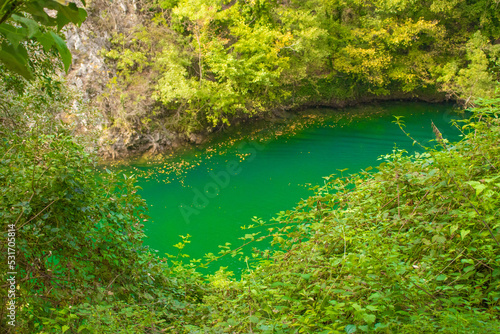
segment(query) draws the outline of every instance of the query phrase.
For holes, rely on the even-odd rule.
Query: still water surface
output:
[[[238,238],[248,232],[242,230],[239,226],[251,224],[254,216],[268,220],[278,212],[291,209],[302,199],[312,195],[310,186],[324,183],[322,177],[334,174],[340,175],[340,170],[347,169],[344,174],[355,173],[362,169],[379,164],[378,157],[391,152],[395,146],[413,153],[418,147],[393,123],[395,115],[404,116],[405,130],[422,143],[434,146],[431,119],[449,141],[460,140],[460,132],[450,124],[452,119],[463,118],[453,112],[452,104],[436,104],[392,102],[391,103],[338,110],[313,110],[280,125],[249,129],[247,133],[226,133],[207,145],[174,157],[167,157],[160,163],[136,163],[123,169],[138,175],[141,196],[148,202],[150,220],[145,227],[148,238],[145,243],[162,255],[166,253],[177,255],[178,250],[172,246],[181,240],[179,235],[191,235],[191,243],[183,250],[193,258],[201,258],[207,253],[218,253],[222,244],[229,242],[235,247],[243,243]],[[212,264],[208,271],[213,272],[221,266],[227,266],[237,272],[245,265],[231,258],[227,257]]]

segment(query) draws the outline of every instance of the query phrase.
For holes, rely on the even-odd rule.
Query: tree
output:
[[[70,23],[79,25],[88,17],[85,10],[63,0],[0,0],[0,62],[8,69],[28,79],[33,79],[33,73],[30,67],[29,53],[30,51],[29,42],[34,41],[36,45],[42,46],[44,52],[48,52],[53,48],[57,51],[63,62],[65,70],[68,71],[72,60],[71,54],[59,33],[61,29]]]

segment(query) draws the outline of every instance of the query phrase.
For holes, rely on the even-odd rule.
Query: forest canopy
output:
[[[115,70],[112,80],[116,102],[108,115],[111,127],[133,129],[139,133],[173,130],[182,133],[203,132],[229,125],[238,120],[296,108],[306,105],[339,105],[368,98],[387,97],[420,97],[425,99],[450,98],[471,106],[476,97],[493,97],[498,77],[500,50],[500,10],[496,1],[462,1],[450,0],[422,1],[299,0],[277,1],[260,0],[244,1],[194,0],[142,1],[141,6],[148,19],[129,33],[116,33],[106,57]],[[152,99],[144,99],[145,86]]]

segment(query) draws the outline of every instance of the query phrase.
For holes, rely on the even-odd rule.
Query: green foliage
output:
[[[244,245],[257,245],[258,241],[271,240],[271,247],[255,250],[253,259],[245,258],[248,270],[238,280],[224,268],[205,278],[195,270],[204,264],[182,253],[189,243],[189,236],[182,236],[176,247],[180,252],[163,260],[142,245],[145,204],[137,195],[133,177],[120,176],[106,169],[95,178],[89,178],[96,167],[93,155],[86,153],[64,124],[53,118],[65,105],[64,94],[35,94],[35,85],[31,94],[21,96],[8,91],[1,96],[9,107],[2,110],[2,144],[0,148],[0,215],[3,226],[16,225],[18,287],[17,331],[34,333],[147,333],[177,332],[332,333],[391,332],[496,333],[500,327],[498,316],[500,271],[498,208],[500,204],[499,143],[500,121],[500,99],[479,101],[473,118],[459,125],[465,140],[451,144],[433,127],[439,147],[411,156],[397,150],[386,156],[376,172],[367,171],[347,177],[326,176],[324,185],[316,187],[314,195],[300,203],[295,210],[281,213],[269,223],[256,219],[256,225],[268,230],[266,234],[248,233],[243,236]],[[232,250],[225,244],[220,256],[240,253],[242,247]],[[2,302],[2,331],[12,330],[5,325],[6,303]],[[0,267],[2,273],[8,272],[5,261]],[[208,254],[207,261],[217,260],[216,256]],[[1,238],[6,239],[8,233],[3,229]],[[402,119],[395,120],[404,130]],[[5,251],[6,243],[1,243],[0,250]]]
[[[0,206],[1,236],[0,251],[7,255],[8,226],[15,226],[16,296],[16,327],[7,325],[7,295],[2,287],[0,328],[2,333],[51,333],[55,332],[90,333],[123,331],[133,333],[147,330],[153,333],[160,323],[168,323],[187,307],[184,303],[199,299],[199,288],[195,278],[200,275],[186,269],[183,274],[175,275],[175,270],[142,245],[143,223],[146,219],[144,201],[138,196],[134,178],[116,174],[106,169],[99,173],[96,157],[82,146],[80,136],[76,136],[71,124],[67,124],[61,116],[68,112],[68,98],[63,90],[46,91],[33,80],[23,96],[2,86],[0,117]],[[9,271],[6,260],[1,262],[0,267],[2,280],[6,281]]]
[[[471,3],[453,0],[424,2],[406,1],[322,1],[318,0],[273,2],[261,1],[178,0],[149,2],[144,5],[153,17],[144,23],[140,40],[133,31],[124,43],[114,41],[114,46],[106,55],[114,61],[118,74],[115,101],[137,100],[136,96],[153,96],[151,100],[143,99],[140,103],[150,105],[142,112],[136,112],[138,103],[122,103],[124,111],[112,116],[110,121],[125,132],[149,132],[162,127],[181,133],[207,132],[228,126],[236,120],[265,116],[276,111],[300,107],[306,104],[329,104],[379,96],[436,96],[440,91],[470,107],[477,97],[493,97],[498,76],[498,40],[500,36],[500,19],[495,2],[484,0]],[[144,40],[156,40],[155,47],[137,47]],[[117,104],[111,104],[114,111]]]
[[[415,92],[433,85],[459,98],[477,103],[473,118],[460,125],[465,140],[451,144],[433,127],[439,147],[411,156],[395,149],[375,171],[344,177],[325,177],[325,183],[294,210],[281,213],[269,223],[256,219],[256,225],[267,229],[267,234],[246,233],[244,246],[271,239],[271,246],[245,259],[248,270],[238,281],[224,269],[204,278],[195,269],[205,264],[182,253],[190,238],[182,235],[178,254],[160,258],[143,245],[146,205],[137,194],[135,179],[98,167],[95,156],[83,148],[76,129],[66,124],[69,97],[47,67],[50,58],[31,56],[37,80],[24,86],[12,76],[2,75],[0,119],[0,215],[2,240],[7,240],[7,225],[16,226],[17,331],[29,333],[158,333],[162,332],[317,333],[402,332],[480,333],[499,332],[500,232],[498,209],[500,203],[499,100],[494,93],[498,76],[498,12],[493,1],[466,2],[441,0],[425,4],[408,1],[241,1],[183,0],[159,2],[150,26],[138,27],[129,35],[116,33],[106,57],[117,69],[105,100],[117,95],[121,105],[111,117],[114,125],[131,131],[150,130],[161,121],[187,133],[230,124],[233,119],[263,115],[271,110],[290,108],[312,101],[327,101],[402,92]],[[33,74],[27,67],[31,44],[58,51],[67,69],[71,61],[63,40],[47,27],[61,27],[84,20],[84,11],[52,1],[34,0],[16,8],[16,1],[3,1],[0,10],[1,56],[6,66],[29,79]],[[152,94],[161,106],[130,114],[126,107],[144,104],[139,89]],[[2,332],[14,331],[6,325],[7,299],[4,293],[0,310]],[[241,247],[233,250],[226,243],[219,256],[240,254]],[[8,271],[6,261],[0,263],[3,282]],[[57,10],[56,19],[45,13],[44,8]],[[6,255],[7,243],[1,242],[0,251]],[[209,253],[207,261],[215,261],[218,257]],[[477,95],[491,98],[477,101]]]
[[[159,66],[160,61],[156,57],[168,39],[168,30],[163,26],[154,23],[147,27],[136,25],[132,31],[126,34],[115,32],[111,40],[113,48],[109,51],[103,50],[102,54],[106,60],[115,70],[107,85],[107,89],[99,97],[99,108],[107,112],[106,116],[108,123],[112,129],[119,129],[120,133],[131,136],[137,133],[144,134],[151,132],[159,128],[165,128],[156,115],[162,111],[154,107],[151,98],[153,91],[151,84],[157,80]]]
[[[228,124],[232,115],[237,115],[262,113],[275,101],[280,100],[284,93],[278,87],[282,72],[289,67],[289,58],[279,53],[282,49],[292,44],[292,36],[275,24],[271,5],[263,2],[245,5],[238,2],[224,9],[225,6],[216,1],[180,1],[172,11],[172,18],[179,23],[176,29],[188,32],[190,37],[187,43],[165,49],[159,60],[162,65],[162,75],[158,82],[156,98],[164,104],[176,107],[184,105],[187,112],[212,126],[216,126],[222,123]]]
[[[69,23],[80,24],[86,19],[87,14],[85,10],[77,7],[74,3],[61,1],[47,0],[32,0],[28,1],[8,0],[3,0],[0,6],[0,61],[10,70],[21,75],[27,79],[33,79],[33,74],[29,64],[29,48],[26,47],[28,41],[36,41],[46,53],[53,48],[58,52],[64,64],[64,67],[67,73],[71,64],[71,55],[63,39],[50,28],[54,27],[59,31]],[[55,17],[48,14],[45,10],[52,10],[56,12]]]
[[[443,88],[459,98],[465,99],[465,104],[469,106],[478,96],[491,98],[494,96],[497,85],[498,72],[491,70],[494,65],[498,69],[500,62],[500,45],[491,45],[486,38],[482,35],[480,31],[477,31],[466,44],[466,57],[467,67],[461,68],[458,61],[451,62],[445,65],[440,71],[441,77],[437,80],[443,83]]]

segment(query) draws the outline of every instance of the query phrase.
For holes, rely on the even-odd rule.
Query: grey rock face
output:
[[[104,0],[94,0],[87,8],[88,18],[81,26],[68,28],[65,32],[68,47],[73,54],[73,63],[66,78],[67,84],[73,87],[83,95],[83,99],[99,109],[104,117],[98,127],[102,129],[99,141],[101,154],[106,157],[115,158],[127,156],[149,151],[157,152],[170,148],[171,143],[164,134],[142,134],[133,132],[121,131],[113,127],[113,112],[117,102],[102,97],[109,91],[109,80],[116,76],[116,70],[105,62],[104,54],[110,50],[112,37],[117,34],[126,34],[131,31],[137,26],[144,23],[145,18],[141,14],[136,0],[115,0],[111,2]]]

